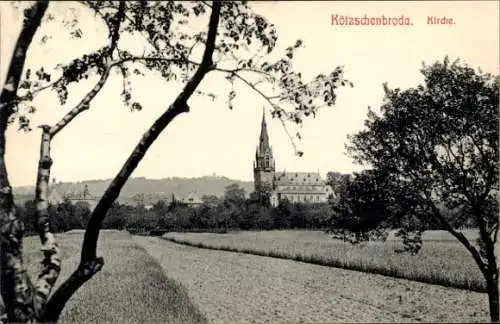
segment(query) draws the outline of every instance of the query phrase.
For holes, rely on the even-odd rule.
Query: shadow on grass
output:
[[[80,288],[70,300],[61,314],[60,323],[184,323],[206,323],[206,318],[192,303],[184,286],[166,277],[160,265],[141,247],[134,243],[130,234],[125,232],[102,232],[99,240],[98,254],[104,257],[105,264],[102,270]],[[62,271],[57,286],[61,284],[71,273],[78,264],[83,233],[57,234],[57,239],[63,254]],[[28,270],[32,275],[36,273],[40,259],[37,237],[25,239],[24,249]]]

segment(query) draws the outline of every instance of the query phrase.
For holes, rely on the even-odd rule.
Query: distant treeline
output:
[[[276,208],[263,207],[246,200],[240,205],[235,205],[222,199],[216,204],[204,203],[197,207],[191,207],[181,204],[167,204],[162,201],[157,202],[152,208],[147,209],[142,205],[132,206],[115,203],[108,213],[102,225],[102,229],[110,229],[127,230],[134,233],[162,233],[166,231],[200,231],[223,232],[230,230],[260,230],[283,229],[316,229],[328,226],[328,221],[331,216],[331,207],[326,203],[313,205],[291,204],[285,203]],[[84,229],[89,219],[91,211],[86,203],[76,203],[66,202],[50,206],[52,232],[63,232],[73,229]],[[29,201],[18,208],[20,217],[25,223],[26,234],[35,234],[34,202]]]
[[[351,188],[355,188],[349,181],[341,187],[340,194],[326,203],[310,204],[291,203],[283,200],[277,207],[272,207],[253,192],[247,199],[244,189],[236,184],[228,186],[223,197],[203,196],[201,205],[194,207],[179,203],[167,203],[160,200],[149,209],[140,204],[134,206],[115,203],[109,211],[102,225],[103,229],[127,230],[136,233],[162,233],[168,231],[200,231],[223,232],[231,230],[311,229],[318,229],[330,231],[347,230],[358,235],[364,235],[376,228],[391,229],[402,227],[401,217],[387,217],[391,210],[375,200],[366,200],[367,194],[359,195]],[[52,232],[62,232],[74,229],[84,229],[89,219],[91,211],[86,203],[80,202],[74,204],[68,201],[57,205],[50,205],[50,209]],[[34,201],[29,201],[18,208],[19,217],[24,221],[27,234],[35,234]],[[464,213],[448,211],[448,219],[455,219],[463,224]],[[422,226],[426,229],[442,229],[439,224],[429,223]],[[456,217],[459,213],[463,217]]]

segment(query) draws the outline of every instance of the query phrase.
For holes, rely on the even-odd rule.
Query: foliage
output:
[[[477,198],[484,196],[485,203],[493,201],[496,194],[498,182],[498,130],[497,120],[498,110],[498,82],[491,75],[479,73],[468,67],[460,65],[458,61],[450,64],[447,59],[442,63],[437,63],[423,68],[422,72],[426,78],[425,85],[403,91],[399,89],[390,90],[386,87],[386,103],[381,107],[382,116],[378,116],[371,110],[366,125],[368,129],[353,136],[350,150],[358,161],[365,162],[398,176],[398,184],[410,183],[415,192],[421,193],[419,204],[434,199],[443,202],[446,207],[452,208],[472,204],[468,197]]]
[[[417,252],[421,244],[420,234],[431,220],[438,223],[460,241],[471,254],[487,281],[492,320],[497,321],[499,317],[498,292],[498,268],[494,250],[498,229],[498,140],[499,78],[473,69],[457,60],[451,64],[446,57],[443,62],[437,62],[429,66],[424,65],[421,71],[424,77],[424,84],[406,90],[390,89],[384,84],[385,100],[379,116],[370,110],[365,124],[367,128],[351,138],[350,152],[358,162],[368,164],[376,170],[387,174],[396,197],[403,198],[397,211],[400,217],[406,216],[401,223],[404,229],[401,234],[407,237],[406,242],[415,247],[409,251]],[[467,215],[472,215],[480,233],[479,244],[471,242],[456,230],[466,224]],[[441,213],[440,204],[450,210],[459,209],[464,214],[456,219],[457,213],[447,214]]]
[[[228,195],[221,199],[214,196],[207,196],[204,203],[197,207],[159,201],[150,209],[146,209],[144,205],[132,206],[118,203],[114,203],[110,209],[102,225],[103,229],[127,230],[134,233],[146,233],[154,231],[196,231],[201,230],[218,232],[233,229],[261,230],[302,228],[307,229],[317,229],[325,227],[331,215],[331,210],[328,204],[307,205],[293,204],[285,201],[275,208],[263,206],[257,201],[239,196],[236,205],[232,199],[234,192],[242,192],[238,186],[228,186]],[[86,227],[90,214],[89,206],[85,203],[79,203],[64,202],[60,204],[50,206],[50,210],[53,216],[52,228],[53,232],[63,232],[75,229],[82,229]],[[28,234],[34,234],[33,222],[34,202],[27,201],[25,207],[18,210],[20,218],[27,221],[26,229]]]
[[[90,216],[91,211],[88,204],[83,202],[78,202],[74,204],[68,200],[61,203],[49,205],[49,211],[52,215],[51,228],[52,232],[64,232],[73,229],[84,229],[86,226]],[[34,201],[25,201],[24,206],[20,206],[17,210],[18,216],[25,224],[25,235],[34,235],[36,232],[35,220],[33,216],[36,208]],[[118,228],[118,226],[110,226],[106,228]]]
[[[326,184],[330,186],[333,190],[334,193],[338,193],[349,180],[350,182],[352,175],[350,174],[343,174],[339,172],[335,172],[331,171],[327,173],[327,177]]]
[[[167,81],[178,81],[185,83],[200,64],[198,52],[205,46],[207,31],[190,27],[190,23],[199,21],[209,16],[211,4],[203,2],[158,2],[130,1],[125,4],[123,20],[118,26],[119,32],[113,43],[112,34],[117,25],[119,6],[117,1],[79,1],[83,5],[94,11],[108,27],[112,43],[89,53],[85,53],[70,62],[57,65],[55,71],[43,66],[35,71],[27,69],[21,83],[15,110],[19,112],[10,121],[17,119],[22,129],[29,130],[29,115],[21,111],[33,113],[37,110],[30,103],[37,94],[48,89],[54,91],[63,106],[68,99],[70,85],[97,76],[106,80],[111,69],[116,69],[123,80],[123,87],[120,95],[124,104],[132,110],[142,110],[142,104],[133,99],[133,81],[152,72],[158,73]],[[233,110],[233,103],[238,94],[237,83],[250,88],[270,105],[273,116],[293,123],[302,124],[303,117],[314,116],[321,107],[331,107],[335,104],[337,88],[353,84],[343,77],[343,68],[339,66],[329,73],[320,74],[309,81],[304,80],[300,72],[293,70],[293,59],[296,53],[305,43],[299,39],[286,48],[280,58],[272,60],[278,38],[275,26],[260,15],[253,13],[247,2],[223,2],[214,53],[214,64],[211,70],[217,73],[222,73],[231,86],[227,102],[229,108]],[[69,26],[72,34],[78,34],[84,38],[77,16],[70,21],[66,18],[52,17],[47,23]],[[145,50],[140,54],[122,40],[130,36],[142,36]],[[222,95],[209,93],[199,89],[194,93],[214,99]]]
[[[245,190],[242,188],[237,184],[231,184],[225,188],[224,200],[225,202],[230,204],[237,205],[242,204],[245,200]]]
[[[340,229],[343,231],[349,231],[355,234],[353,243],[368,239],[368,234],[382,228],[386,228],[385,220],[389,211],[389,199],[383,183],[380,178],[384,177],[371,169],[354,175],[352,180],[338,184],[339,196],[333,207],[335,216],[332,219],[332,229]]]

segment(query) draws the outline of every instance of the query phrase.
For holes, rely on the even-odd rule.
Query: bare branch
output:
[[[111,58],[114,51],[117,45],[120,35],[119,33],[120,29],[121,23],[125,16],[125,3],[124,1],[120,1],[118,11],[115,16],[116,20],[113,25],[113,29],[111,32],[111,36],[109,52],[109,57]]]
[[[242,81],[246,84],[256,92],[262,97],[274,108],[276,108],[276,103],[272,102],[272,99],[279,97],[277,96],[269,96],[265,94],[253,84],[249,81],[247,80],[239,74],[237,73],[233,73],[233,75]],[[225,70],[220,70],[223,71]]]
[[[104,8],[111,9],[115,9],[119,10],[114,6],[105,6],[98,8],[93,6],[89,6],[89,8],[90,8],[96,12],[105,22],[107,20],[106,19],[100,10],[101,9],[106,9]],[[161,52],[161,51],[157,45],[146,35],[142,32],[140,33],[147,42],[159,53]],[[128,20],[131,24],[135,24],[135,20],[126,13],[128,12],[124,11],[123,15],[123,19]],[[78,1],[84,5],[88,6],[88,3],[85,1]],[[125,3],[125,1],[120,1],[120,6],[122,2]]]
[[[136,57],[130,57],[122,59],[111,64],[114,65],[112,66],[128,62],[144,61],[145,62],[152,62],[156,61],[161,62],[182,63],[188,63],[197,66],[199,66],[203,63],[200,63],[183,58],[174,58],[156,57],[138,56]]]
[[[450,223],[443,216],[439,210],[432,201],[429,194],[425,193],[426,198],[428,202],[429,207],[432,209],[434,217],[445,226],[446,230],[451,234],[470,252],[477,264],[480,270],[487,279],[488,276],[488,269],[480,255],[478,251],[468,240],[461,232],[456,231]]]
[[[215,70],[232,74],[236,74],[240,72],[252,72],[258,74],[264,75],[272,79],[273,80],[275,80],[275,78],[272,74],[253,68],[244,68],[228,69],[217,67],[213,69]],[[241,76],[236,76],[239,78],[241,78]]]
[[[191,46],[188,51],[188,57],[187,55],[188,60],[189,58],[192,54],[193,51],[197,44],[202,43],[198,40],[196,40]]]
[[[14,105],[27,100],[33,100],[33,97],[37,94],[53,86],[62,80],[64,80],[62,76],[56,80],[45,85],[37,88],[31,91],[27,94],[23,96],[16,96],[16,98],[11,101],[10,104]],[[1,103],[0,105],[0,109],[1,109],[7,105],[9,103]]]
[[[99,80],[90,92],[70,111],[55,125],[50,129],[50,133],[51,137],[53,137],[66,126],[78,115],[89,108],[90,101],[94,98],[104,85],[109,76],[111,68],[114,66],[113,64],[108,67],[101,76]]]
[[[256,92],[269,103],[274,110],[282,110],[276,103],[271,100],[281,97],[279,96],[269,96],[265,94],[252,83],[243,77],[239,74],[231,70],[228,70],[216,68],[214,69],[218,71],[231,73],[233,75],[249,86],[250,88]],[[290,134],[283,118],[282,114],[278,114],[278,118],[291,142],[292,146],[296,155],[303,155],[297,148],[294,137]]]
[[[282,124],[283,128],[289,139],[291,143],[295,153],[301,155],[301,154],[297,148],[294,137],[292,136],[288,130],[288,129],[282,116],[280,115],[278,119],[279,119],[281,124]]]
[[[202,3],[206,6],[212,9],[212,6],[208,3],[205,1],[199,1]]]

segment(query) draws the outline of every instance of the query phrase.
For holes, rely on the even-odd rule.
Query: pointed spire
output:
[[[270,151],[269,140],[267,129],[267,125],[265,117],[265,110],[263,107],[263,112],[261,126],[261,130],[259,144],[259,151],[263,153],[263,152],[267,152]]]

